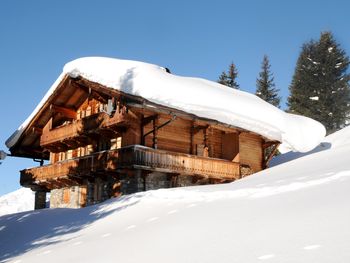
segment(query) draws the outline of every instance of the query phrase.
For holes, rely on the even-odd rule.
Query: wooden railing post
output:
[[[153,148],[156,149],[157,149],[157,143],[158,137],[157,139],[158,133],[158,129],[159,119],[158,115],[154,118],[153,123]]]

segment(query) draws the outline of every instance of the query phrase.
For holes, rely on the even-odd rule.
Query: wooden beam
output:
[[[142,120],[144,119],[144,115],[142,113],[141,117],[140,128],[141,145],[145,145],[144,129],[144,124],[143,126]]]
[[[146,117],[143,117],[142,120],[142,125],[144,126],[155,120],[157,117],[158,119],[158,114],[156,114],[154,115]]]
[[[106,97],[100,95],[99,93],[94,90],[93,90],[89,87],[78,82],[74,79],[69,79],[71,80],[71,84],[70,85],[76,88],[78,88],[85,91],[87,94],[86,98],[94,98],[99,101],[105,104],[106,103],[108,102],[108,98],[104,98]]]
[[[43,129],[38,127],[32,127],[32,132],[36,134],[41,135],[43,131]]]
[[[194,121],[191,122],[190,133],[190,149],[189,153],[192,154],[193,154],[194,150],[193,147],[194,149]]]
[[[204,130],[204,143],[205,147],[208,147],[209,145],[209,136],[208,129],[209,131],[209,126],[207,126]]]
[[[68,183],[68,179],[62,178],[57,178],[56,181],[60,184],[65,187],[69,187],[73,185],[69,182]]]
[[[271,160],[277,151],[280,144],[281,143],[276,143],[278,144],[275,144],[273,149],[265,161],[264,168],[268,167],[268,165]]]
[[[75,119],[77,118],[77,114],[75,110],[73,109],[64,107],[51,104],[50,107],[51,112],[60,113],[69,118]]]
[[[281,142],[275,141],[269,141],[267,142],[266,142],[262,145],[264,149],[265,149],[275,144],[279,144]]]
[[[159,120],[158,115],[153,121],[153,148],[156,149],[157,149],[158,134],[158,130]]]
[[[193,134],[197,134],[199,131],[208,129],[209,127],[209,125],[197,125],[193,127]]]
[[[44,146],[44,149],[48,149],[47,150],[54,153],[63,152],[67,151],[69,148],[66,144],[59,142],[55,142],[57,143],[50,144],[52,145]]]
[[[66,146],[64,147],[67,149],[74,149],[80,146],[79,142],[73,139],[66,139],[66,140],[59,142],[61,143]]]
[[[57,189],[62,188],[62,184],[58,182],[56,181],[58,180],[52,179],[49,179],[45,180],[39,181],[39,185],[43,184],[42,183],[46,185],[52,189]]]

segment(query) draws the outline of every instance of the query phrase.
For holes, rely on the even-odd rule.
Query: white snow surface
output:
[[[97,205],[81,209],[48,209],[0,217],[0,261],[22,263],[59,262],[160,262],[216,262],[227,263],[238,262],[309,263],[350,262],[350,211],[349,207],[350,191],[350,163],[348,159],[350,151],[350,127],[326,138],[328,146],[295,160],[282,164],[229,184],[157,190],[126,196]]]
[[[347,145],[350,145],[350,126],[349,126],[345,128],[327,136],[320,144],[311,151],[303,153],[297,152],[287,151],[283,151],[286,150],[282,148],[283,154],[277,156],[272,159],[269,165],[271,167],[285,163],[302,157],[326,150],[330,148],[347,147]]]
[[[312,96],[314,97],[309,97],[310,100],[313,100],[318,101],[319,99],[319,97],[317,96]]]
[[[325,129],[322,124],[311,119],[286,113],[264,101],[253,94],[230,88],[214,82],[199,78],[183,77],[167,73],[164,68],[156,65],[135,61],[101,57],[84,57],[68,63],[64,66],[63,72],[31,115],[9,139],[6,143],[8,147],[14,146],[23,130],[53,92],[65,74],[75,78],[79,76],[89,80],[126,93],[142,97],[152,102],[191,113],[197,116],[207,118],[255,132],[273,140],[281,141],[295,151],[307,152],[317,146],[325,135]]]
[[[8,214],[16,213],[26,211],[33,210],[34,208],[34,193],[31,189],[27,188],[21,188],[15,191],[4,195],[0,197],[0,216]]]

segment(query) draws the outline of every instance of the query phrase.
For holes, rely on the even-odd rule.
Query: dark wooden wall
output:
[[[224,131],[217,128],[214,128],[202,121],[198,124],[190,120],[177,117],[167,125],[157,130],[157,149],[189,154],[228,160],[241,163],[248,166],[255,172],[263,169],[263,139],[259,135],[248,132],[240,132],[234,129],[229,129]],[[137,144],[141,144],[142,140],[141,120],[142,116],[147,117],[157,114],[149,111],[144,115],[137,109],[129,108],[129,114],[136,116],[135,121],[131,123],[128,129],[116,136],[121,136],[121,146]],[[103,108],[97,100],[93,99],[87,99],[77,110],[77,119],[97,113]],[[73,157],[78,157],[84,155],[89,154],[91,146],[86,146],[85,149],[75,149],[73,152]],[[164,114],[159,114],[156,123],[159,126],[171,120],[172,116]],[[154,143],[153,132],[145,137],[145,146],[153,147]],[[153,130],[154,126],[153,120],[143,127],[143,135]],[[53,154],[50,161],[55,162],[65,159],[57,154]],[[66,153],[66,157],[72,155]]]

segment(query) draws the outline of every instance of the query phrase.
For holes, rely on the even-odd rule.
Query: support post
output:
[[[42,190],[36,190],[35,193],[35,201],[34,208],[35,210],[39,209],[43,209],[46,208],[46,191]]]
[[[159,119],[157,115],[155,119],[154,117],[153,124],[153,148],[156,149],[157,149],[158,131],[158,119]]]
[[[194,123],[192,120],[190,130],[190,149],[189,153],[192,154],[193,154],[194,150],[193,152],[194,144]]]
[[[141,116],[140,129],[141,145],[145,146],[143,145],[145,145],[144,129],[144,122],[143,124],[144,115]]]
[[[91,205],[94,204],[94,189],[95,187],[94,182],[92,182],[88,180],[86,182],[87,187],[87,191],[86,196],[87,194],[86,201],[87,205]]]

